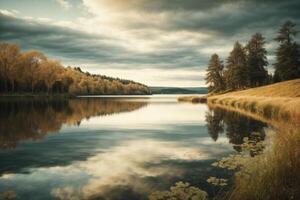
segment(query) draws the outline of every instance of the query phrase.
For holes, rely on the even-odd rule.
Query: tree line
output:
[[[0,93],[45,93],[50,94],[59,93],[57,94],[65,93],[77,95],[92,94],[96,95],[109,94],[149,94],[150,92],[149,88],[142,84],[133,81],[93,74],[88,72],[84,72],[78,67],[65,67],[58,61],[47,58],[43,53],[33,50],[22,52],[19,47],[15,44],[0,42]]]
[[[244,47],[238,40],[235,44],[227,59],[225,65],[217,54],[212,55],[209,61],[206,77],[206,82],[209,87],[209,92],[215,93],[219,93],[244,89],[254,87],[265,85],[272,83],[295,79],[300,78],[300,48],[295,39],[297,33],[295,29],[295,24],[290,21],[286,21],[278,31],[277,36],[274,40],[278,42],[279,45],[276,51],[276,60],[274,64],[275,69],[274,74],[269,74],[267,68],[269,64],[267,57],[267,51],[265,47],[266,42],[264,37],[259,33],[255,33],[247,44]]]

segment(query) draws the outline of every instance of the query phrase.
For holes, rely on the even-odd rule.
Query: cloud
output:
[[[50,194],[57,199],[101,199],[102,196],[108,199],[120,199],[120,196],[130,199],[130,194],[134,194],[139,199],[152,192],[160,189],[160,186],[173,184],[174,179],[183,179],[191,176],[190,170],[197,169],[195,174],[199,174],[200,171],[206,172],[209,166],[201,168],[202,164],[207,165],[206,162],[213,158],[220,157],[226,153],[231,152],[231,146],[229,143],[225,144],[217,144],[213,145],[209,144],[199,145],[197,144],[191,145],[191,138],[187,139],[187,134],[182,131],[182,136],[186,142],[186,146],[182,140],[174,139],[174,141],[169,141],[162,140],[142,138],[131,139],[127,140],[123,138],[122,142],[116,145],[109,145],[110,148],[99,148],[99,142],[95,144],[94,155],[85,157],[71,163],[45,167],[36,166],[33,168],[28,168],[28,173],[21,173],[13,174],[9,177],[0,176],[0,185],[5,189],[13,185],[20,196],[25,195],[32,187],[37,191],[43,191],[36,193],[36,198],[41,199]],[[208,136],[199,138],[199,129],[191,137],[197,137],[196,140],[209,140]],[[28,180],[30,180],[30,187],[24,189],[24,185],[28,184]],[[159,132],[158,136],[166,135]],[[158,185],[157,179],[160,181]]]
[[[72,6],[68,0],[55,0],[61,7],[67,10],[69,10]]]
[[[238,40],[245,44],[254,32],[260,32],[265,35],[268,42],[272,42],[279,27],[284,21],[290,19],[300,25],[300,15],[298,11],[300,7],[298,0],[284,1],[277,0],[273,1],[269,0],[265,1],[225,0],[212,1],[190,0],[183,1],[177,0],[170,1],[166,0],[83,0],[83,3],[92,14],[102,19],[97,23],[102,24],[109,23],[130,31],[136,33],[135,37],[146,37],[153,41],[157,41],[162,44],[158,47],[165,47],[170,44],[163,40],[157,35],[164,35],[168,38],[172,38],[172,35],[178,35],[177,40],[170,41],[172,48],[182,47],[186,44],[195,44],[186,47],[196,51],[190,54],[192,58],[200,58],[193,61],[195,67],[197,62],[202,69],[206,64],[210,54],[217,52],[225,58],[231,50],[233,43]],[[195,40],[200,32],[202,40]],[[273,55],[274,47],[268,49]],[[189,37],[184,37],[184,33],[188,33]],[[144,36],[139,34],[144,32]]]
[[[20,44],[22,48],[28,49],[30,48],[34,48],[48,52],[53,56],[73,59],[76,58],[80,60],[101,61],[104,63],[108,61],[112,55],[117,55],[124,54],[122,47],[117,46],[110,38],[103,35],[95,35],[75,30],[68,27],[59,26],[41,22],[41,20],[37,20],[13,18],[9,16],[0,15],[0,26],[3,31],[0,36],[0,40],[14,41]]]
[[[72,28],[64,25],[59,25],[59,22],[51,23],[51,20],[47,19],[25,19],[15,18],[5,15],[0,15],[0,26],[3,31],[0,36],[0,40],[13,41],[19,43],[24,49],[34,48],[45,51],[51,55],[59,58],[63,58],[66,60],[75,58],[80,63],[94,62],[100,65],[103,64],[119,63],[126,64],[122,66],[137,65],[141,67],[145,66],[154,68],[163,66],[167,68],[192,67],[197,66],[200,61],[200,57],[196,51],[188,45],[184,46],[177,46],[172,45],[172,40],[176,40],[180,36],[172,35],[175,37],[166,39],[163,48],[158,48],[154,50],[146,51],[140,51],[129,45],[124,44],[126,41],[112,37],[107,34],[94,34],[87,32],[75,30],[79,27],[75,24]],[[159,45],[163,44],[155,44]]]
[[[226,145],[222,146],[219,150],[213,152],[208,150],[206,145],[203,149],[196,147],[181,147],[169,142],[161,142],[149,140],[138,141],[138,140],[124,143],[120,146],[103,153],[101,153],[89,158],[85,161],[75,163],[69,166],[57,168],[52,168],[42,169],[48,171],[59,170],[61,174],[67,172],[69,173],[82,171],[90,177],[89,181],[84,185],[79,188],[75,188],[71,185],[64,188],[56,188],[52,190],[51,194],[55,197],[62,200],[67,199],[71,199],[75,197],[82,199],[100,198],[104,196],[108,199],[113,199],[114,191],[117,188],[121,189],[131,188],[134,193],[143,195],[151,192],[155,186],[151,184],[151,178],[162,177],[161,180],[166,181],[171,177],[181,176],[185,173],[184,169],[176,167],[176,165],[168,165],[167,161],[183,162],[186,161],[190,162],[209,159],[210,156],[222,154],[222,150],[227,149]],[[121,195],[121,192],[114,195]]]
[[[18,11],[16,10],[10,10],[12,11],[8,10],[4,10],[0,9],[0,14],[3,15],[11,17],[16,17],[16,14],[18,14]]]
[[[256,0],[251,1],[239,0],[219,0],[213,1],[197,0],[82,0],[82,14],[70,21],[60,21],[42,18],[18,18],[10,12],[1,12],[0,27],[2,31],[0,35],[1,40],[18,42],[24,49],[34,48],[41,50],[53,57],[59,58],[66,64],[83,66],[86,70],[99,71],[107,71],[113,69],[131,70],[136,69],[182,70],[186,73],[199,71],[198,76],[204,72],[210,55],[214,53],[220,54],[221,58],[225,59],[236,40],[246,43],[254,32],[260,32],[267,38],[267,47],[271,58],[274,54],[275,45],[271,45],[278,29],[282,22],[289,19],[300,25],[300,5],[298,0],[283,1],[275,0],[260,1]],[[175,76],[169,77],[166,82],[176,81]],[[199,80],[194,85],[204,83]],[[192,78],[188,76],[185,80]],[[67,3],[69,1],[59,1]]]
[[[179,0],[172,0],[172,2],[169,0],[83,0],[83,4],[91,8],[91,10],[99,10],[99,8],[105,7],[110,10],[134,10],[139,11],[141,10],[149,12],[156,12],[154,13],[168,11],[193,10],[197,10],[198,11],[211,9],[219,5],[231,1],[225,0],[216,0],[212,2],[203,0],[187,0],[183,1]]]
[[[213,31],[222,34],[230,35],[235,34],[240,30],[246,29],[262,25],[267,25],[263,28],[268,28],[272,25],[288,18],[299,20],[299,4],[297,0],[285,1],[256,1],[234,0],[218,0],[214,1],[188,0],[183,1],[179,0],[174,0],[171,2],[167,0],[96,0],[83,0],[83,4],[87,7],[90,12],[100,16],[108,15],[110,17],[122,17],[129,20],[125,20],[127,26],[132,26],[136,28],[153,27],[168,30],[184,30]]]

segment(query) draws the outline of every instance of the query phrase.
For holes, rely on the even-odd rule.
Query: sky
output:
[[[268,57],[270,64],[268,71],[272,72],[272,63],[274,63],[274,54],[277,44],[273,39],[281,24],[287,20],[291,20],[298,25],[297,29],[300,30],[300,0],[212,0],[60,0],[0,0],[0,41],[17,43],[24,50],[34,49],[44,52],[48,57],[59,60],[66,66],[80,67],[84,70],[94,73],[134,80],[152,86],[171,86],[176,87],[185,86],[205,86],[205,72],[210,55],[217,52],[224,61],[232,49],[235,40],[245,44],[255,32],[261,32],[266,39],[266,47],[269,53]]]

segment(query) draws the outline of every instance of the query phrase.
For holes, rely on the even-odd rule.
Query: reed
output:
[[[234,186],[226,199],[238,200],[240,199],[249,200],[258,199],[256,200],[293,199],[300,199],[300,159],[299,161],[300,153],[300,128],[286,124],[279,127],[276,137],[273,140],[273,145],[262,154],[246,160],[241,169],[235,176]]]
[[[228,199],[237,200],[242,199],[247,200],[296,199],[300,199],[300,115],[300,79],[288,81],[261,87],[235,92],[219,95],[211,96],[207,98],[208,105],[212,107],[217,107],[242,113],[272,124],[276,128],[277,132],[272,141],[272,145],[262,154],[243,160],[243,166],[236,174],[234,184],[232,188],[226,197],[222,197],[219,199]]]

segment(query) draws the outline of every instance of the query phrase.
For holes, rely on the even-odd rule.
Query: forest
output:
[[[39,94],[61,94],[84,95],[94,95],[117,94],[133,94],[137,95],[146,94],[150,94],[150,89],[144,85],[133,81],[116,78],[113,78],[101,75],[91,74],[88,72],[83,72],[80,67],[65,67],[58,61],[49,59],[46,55],[38,51],[32,50],[22,52],[19,47],[15,44],[0,42],[0,94],[30,93]]]
[[[234,44],[234,48],[230,53],[225,64],[223,62],[217,54],[213,54],[210,59],[207,70],[206,78],[206,82],[209,87],[209,92],[214,93],[221,93],[266,85],[278,82],[300,78],[300,48],[296,41],[295,37],[297,33],[295,29],[296,24],[290,21],[286,21],[281,27],[274,39],[278,44],[275,54],[274,73],[269,73],[267,67],[269,64],[267,57],[268,53],[265,47],[266,42],[261,33],[255,33],[247,44],[244,46],[238,41]]]

